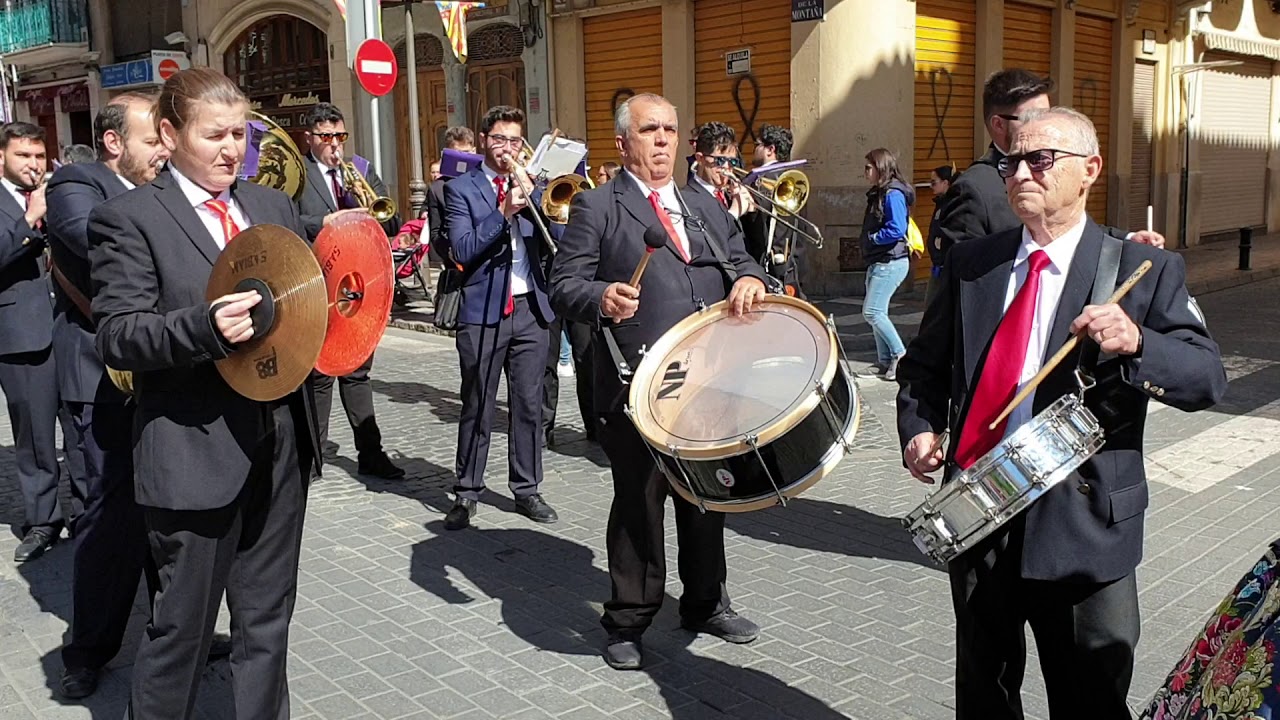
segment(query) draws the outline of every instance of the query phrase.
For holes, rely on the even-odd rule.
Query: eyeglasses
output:
[[[734,156],[709,156],[708,159],[714,162],[715,165],[722,167],[726,167],[730,166],[740,168],[742,167],[740,159]]]
[[[1016,175],[1021,164],[1025,160],[1031,172],[1045,172],[1052,168],[1059,157],[1089,157],[1089,155],[1051,148],[1034,150],[1021,154],[1013,154],[1003,157],[997,161],[997,171],[1001,178],[1008,179]]]
[[[1022,117],[1020,115],[1012,114],[1003,114],[999,113],[994,115],[994,117],[998,117],[1010,121],[1021,121]]]
[[[487,135],[486,137],[488,142],[492,145],[498,146],[503,145],[521,145],[523,141],[523,137],[509,137],[501,135]]]
[[[323,142],[330,142],[334,141],[341,142],[345,142],[349,136],[349,132],[311,132],[311,136],[316,138]]]

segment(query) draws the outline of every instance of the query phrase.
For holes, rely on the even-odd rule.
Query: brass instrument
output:
[[[772,211],[758,204],[757,209],[820,248],[824,245],[820,230],[816,225],[798,214],[806,203],[810,192],[810,183],[805,173],[794,169],[785,171],[776,178],[760,178],[756,181],[768,194],[741,182],[750,172],[742,168],[720,168],[720,171],[760,200],[768,201],[777,211]],[[786,218],[794,218],[809,227],[811,231],[803,229]]]
[[[299,199],[305,186],[306,168],[303,156],[288,134],[268,117],[260,113],[251,111],[250,118],[265,125],[267,130],[259,142],[259,163],[256,175],[248,179],[253,183],[280,190],[295,200]]]
[[[510,177],[519,183],[527,201],[531,199],[536,186],[534,178],[530,177],[527,170],[528,161],[532,159],[533,152],[526,141],[523,141],[523,146],[516,156],[507,156],[506,163],[510,173]],[[535,225],[541,233],[550,252],[554,254],[558,251],[558,247],[536,207],[529,213]]]
[[[359,205],[367,209],[372,217],[380,223],[388,221],[395,216],[397,208],[395,203],[390,197],[378,196],[365,177],[358,172],[353,163],[342,159],[340,147],[337,152],[342,181],[345,190],[350,193]]]
[[[569,216],[569,209],[573,198],[579,193],[593,188],[594,184],[586,177],[573,173],[569,173],[551,180],[543,191],[540,206],[551,222],[559,224],[567,224]]]

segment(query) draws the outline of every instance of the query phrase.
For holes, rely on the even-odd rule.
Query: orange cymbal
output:
[[[253,226],[237,234],[217,258],[207,284],[206,299],[212,301],[227,294],[255,289],[264,299],[250,311],[256,332],[249,341],[242,343],[227,357],[215,362],[216,368],[229,385],[241,395],[257,401],[272,401],[284,397],[302,385],[314,366],[324,340],[325,324],[325,297],[323,279],[319,265],[307,244],[287,228],[266,224]]]
[[[312,248],[324,274],[328,305],[327,333],[315,368],[323,374],[335,377],[347,376],[365,362],[373,353],[385,330],[390,314],[394,288],[393,268],[389,242],[381,226],[369,216],[354,213],[337,216],[321,231]]]

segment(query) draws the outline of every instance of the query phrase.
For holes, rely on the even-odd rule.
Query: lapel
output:
[[[332,191],[331,184],[326,178],[324,173],[319,164],[309,154],[305,158],[308,180],[311,184],[330,211],[336,211],[337,208],[332,197]]]
[[[204,225],[178,184],[168,172],[161,172],[152,183],[158,191],[156,196],[162,206],[166,209],[192,242],[211,265],[215,264],[220,251],[212,236],[208,232]]]
[[[645,229],[655,225],[662,227],[661,222],[652,206],[637,184],[637,180],[624,170],[617,175],[622,180],[609,183],[613,188],[619,202]],[[680,263],[684,264],[684,257],[668,232],[666,247]]]
[[[25,210],[5,187],[0,186],[0,211],[11,218],[15,222],[24,215]]]
[[[1101,231],[1091,220],[1087,220],[1085,229],[1072,260],[1046,345],[1043,361],[1047,361],[1068,339],[1070,324],[1090,301],[1093,285],[1097,271],[1102,243]]]
[[[239,206],[251,226],[258,224],[266,224],[270,222],[270,213],[261,201],[263,197],[245,189],[245,182],[237,181],[231,188],[232,198]]]
[[[484,199],[487,208],[495,208],[497,205],[497,196],[494,184],[490,181],[482,168],[478,168],[467,174],[473,184]]]
[[[718,201],[702,187],[695,183],[682,189],[677,188],[677,196],[682,206],[682,210],[686,216],[685,227],[689,245],[690,260],[700,258],[707,250],[706,237],[709,233],[708,224],[711,217],[709,212],[714,212],[712,205],[719,205]],[[695,188],[691,197],[686,193],[691,187]]]
[[[1021,239],[1022,228],[1021,227],[983,240],[992,246],[979,256],[986,263],[976,268],[975,277],[961,280],[961,318],[964,330],[965,377],[974,382],[979,361],[986,351],[1004,314],[1004,304],[1011,271]]]

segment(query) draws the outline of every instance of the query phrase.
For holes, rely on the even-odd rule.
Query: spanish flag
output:
[[[336,7],[340,15],[345,22],[347,18],[347,13],[346,4],[345,0],[333,0]]]
[[[437,4],[442,20],[445,31],[455,55],[461,63],[465,63],[467,56],[466,21],[466,13],[469,9],[486,7],[483,2],[451,1],[437,0]]]

